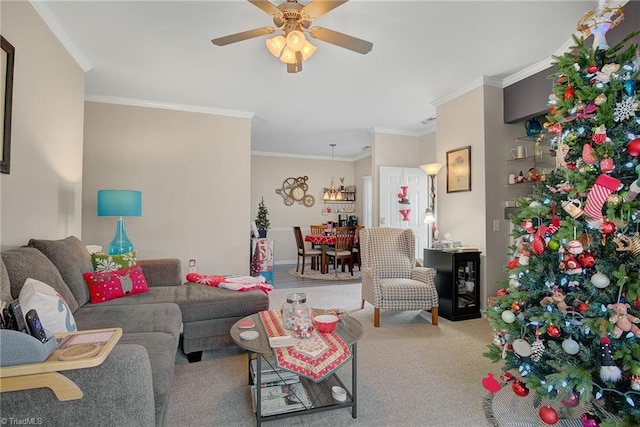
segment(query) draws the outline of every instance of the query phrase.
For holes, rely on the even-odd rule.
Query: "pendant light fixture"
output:
[[[325,189],[323,196],[323,201],[343,201],[343,196],[342,191],[338,188],[334,188],[334,151],[336,144],[330,144],[331,148],[331,163],[332,161],[331,170],[332,174],[330,187]]]

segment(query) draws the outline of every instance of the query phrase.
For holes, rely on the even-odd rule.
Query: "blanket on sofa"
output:
[[[260,290],[267,294],[273,290],[273,286],[267,283],[266,278],[261,275],[255,277],[251,276],[235,276],[213,275],[194,273],[188,273],[186,279],[188,282],[201,284],[223,288],[242,292],[254,290]]]

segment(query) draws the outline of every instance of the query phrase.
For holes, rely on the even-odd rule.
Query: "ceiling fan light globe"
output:
[[[294,64],[297,62],[295,53],[292,49],[287,46],[286,45],[280,57],[281,61],[288,64]]]
[[[286,38],[286,45],[294,51],[300,51],[304,46],[306,42],[306,38],[302,32],[298,30],[290,31]]]
[[[279,57],[286,43],[284,36],[279,35],[265,41],[267,47],[270,53],[277,58]]]
[[[301,50],[303,60],[305,61],[309,59],[316,52],[317,48],[317,47],[313,45],[308,41],[307,40]]]

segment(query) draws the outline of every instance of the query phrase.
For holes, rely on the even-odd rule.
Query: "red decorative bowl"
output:
[[[338,322],[339,318],[333,315],[317,315],[314,319],[316,326],[316,330],[321,333],[329,333],[333,332]]]

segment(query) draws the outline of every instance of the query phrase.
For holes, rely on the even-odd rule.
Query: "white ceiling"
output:
[[[329,143],[336,143],[335,158],[356,158],[363,155],[363,147],[371,144],[371,130],[420,136],[434,129],[420,122],[435,115],[435,103],[486,80],[502,85],[512,82],[514,74],[526,68],[538,70],[569,41],[578,20],[589,10],[597,6],[597,1],[350,1],[317,19],[314,24],[374,42],[372,52],[363,55],[311,38],[318,50],[298,74],[287,74],[286,66],[266,51],[265,36],[222,47],[214,46],[210,39],[254,28],[273,25],[270,16],[247,1],[53,1],[31,2],[86,71],[86,92],[88,100],[126,99],[187,106],[194,109],[217,110],[245,115],[252,112],[252,151],[327,157],[330,153]]]

